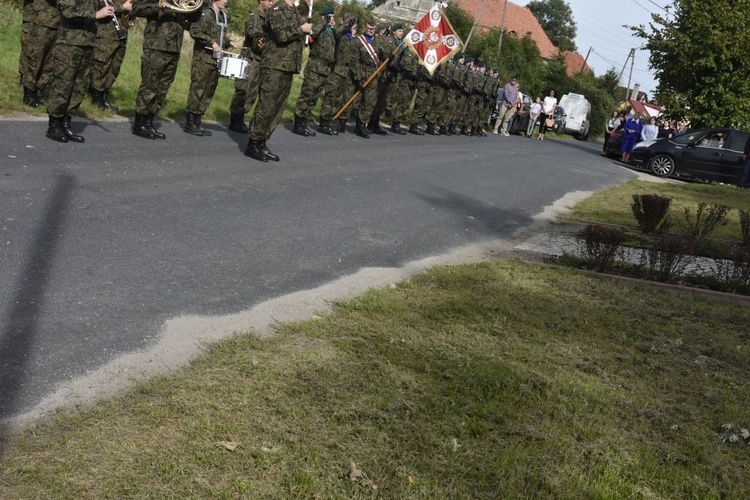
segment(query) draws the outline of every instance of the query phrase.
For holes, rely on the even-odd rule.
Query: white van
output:
[[[565,117],[561,126],[559,132],[572,134],[576,139],[585,140],[588,138],[590,125],[589,117],[591,110],[590,104],[583,95],[574,93],[569,93],[564,95],[560,98],[559,105],[564,109]]]

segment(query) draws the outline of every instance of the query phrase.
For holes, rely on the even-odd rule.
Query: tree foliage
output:
[[[673,14],[653,14],[648,27],[642,26],[631,27],[635,34],[646,41],[646,47],[651,53],[649,63],[658,81],[656,96],[659,103],[666,107],[671,117],[690,120],[692,127],[713,126],[733,126],[741,128],[750,128],[750,53],[747,49],[750,45],[750,32],[747,28],[747,21],[750,17],[750,2],[744,0],[731,2],[723,0],[675,0]]]
[[[577,30],[576,24],[573,18],[572,10],[565,0],[536,0],[528,3],[525,7],[532,12],[538,21],[550,40],[556,47],[562,51],[566,50],[573,51],[577,50],[574,40],[576,36]]]

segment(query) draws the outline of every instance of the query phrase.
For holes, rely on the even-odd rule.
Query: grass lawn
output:
[[[671,197],[672,201],[669,217],[674,221],[672,231],[679,231],[685,207],[690,207],[694,213],[700,202],[708,204],[723,204],[732,208],[727,217],[727,224],[719,227],[710,237],[714,238],[735,241],[742,241],[739,219],[739,210],[750,210],[750,191],[739,189],[735,186],[693,183],[656,183],[637,180],[633,180],[618,186],[603,190],[577,203],[570,213],[559,218],[565,222],[582,221],[606,223],[638,228],[638,224],[632,213],[631,206],[633,194],[654,194]]]
[[[434,269],[389,289],[377,290],[338,304],[323,318],[282,326],[270,340],[244,333],[206,348],[206,353],[180,372],[137,385],[130,393],[32,427],[7,443],[0,473],[0,498],[95,498],[118,497],[179,498],[520,498],[561,497],[750,498],[750,446],[741,431],[750,427],[750,308],[578,272],[513,260]]]

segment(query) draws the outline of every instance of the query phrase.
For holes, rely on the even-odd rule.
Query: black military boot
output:
[[[315,131],[308,125],[308,122],[305,118],[304,123],[304,127],[309,137],[315,137],[316,135]]]
[[[401,128],[400,124],[401,123],[397,121],[393,121],[391,127],[391,132],[400,135],[406,135],[407,131]]]
[[[460,130],[460,135],[471,135],[467,132],[467,128],[466,126],[462,126]]]
[[[244,113],[232,113],[230,119],[229,130],[245,134],[249,132],[249,128],[247,126],[244,122]]]
[[[448,135],[458,135],[458,133],[455,127],[455,125],[451,124],[448,128]]]
[[[30,107],[34,108],[38,108],[40,104],[36,98],[35,91],[28,89],[24,87],[24,91],[23,104]]]
[[[307,131],[305,127],[304,120],[302,117],[295,115],[294,120],[293,133],[304,137],[308,137]]]
[[[83,136],[74,133],[70,128],[71,124],[71,118],[68,114],[63,117],[63,124],[62,129],[64,134],[67,136],[68,140],[80,143],[83,143],[85,140]]]
[[[408,132],[412,134],[419,135],[421,136],[425,134],[424,133],[421,129],[420,130],[417,123],[413,123],[410,127]]]
[[[367,126],[368,131],[374,134],[379,135],[387,135],[387,132],[380,126],[379,121],[380,120],[370,120],[370,121]]]
[[[439,127],[439,134],[442,135],[451,135],[448,130],[448,127],[444,125]]]
[[[262,141],[255,141],[249,138],[248,144],[244,153],[247,156],[262,162],[267,162],[268,158],[265,154],[260,147]]]
[[[474,135],[480,137],[486,137],[486,133],[483,131],[481,126],[476,126],[474,129]]]
[[[42,89],[36,89],[34,93],[34,96],[38,105],[42,106],[47,104]]]
[[[346,133],[346,128],[347,120],[345,119],[339,119],[337,130],[338,133]]]
[[[154,138],[163,140],[166,139],[166,135],[154,129],[153,122],[155,117],[155,113],[149,113],[146,117],[144,125],[147,130]]]
[[[274,154],[267,148],[266,141],[260,141],[260,143],[259,150],[265,155],[268,160],[277,161],[279,161],[280,157]]]
[[[155,135],[148,130],[146,126],[147,115],[137,114],[135,116],[135,121],[132,129],[132,133],[137,136],[149,139],[156,139]]]
[[[430,122],[428,122],[427,127],[425,131],[425,134],[430,135],[436,135],[435,131],[436,132],[434,124]]]
[[[68,138],[63,129],[63,118],[57,118],[50,116],[48,129],[46,133],[46,136],[51,139],[56,141],[65,143],[68,142]]]
[[[321,119],[318,127],[318,131],[322,133],[330,136],[334,136],[338,134],[338,132],[335,127],[332,127],[329,120]]]
[[[89,91],[90,96],[91,94],[93,104],[97,106],[100,110],[106,110],[107,108],[104,102],[103,97],[103,93],[100,91],[90,86]]]
[[[109,91],[105,89],[105,90],[101,92],[102,100],[106,108],[116,112],[117,111],[119,111],[119,107],[112,103],[109,98]]]
[[[357,119],[356,125],[355,132],[356,135],[366,139],[370,139],[370,134],[369,132],[361,120]]]
[[[193,113],[187,113],[186,118],[186,125],[183,130],[185,132],[195,136],[204,136],[199,127],[197,127],[195,121],[196,117]]]
[[[195,125],[200,131],[203,136],[211,136],[213,132],[209,130],[202,127],[202,116],[197,114],[194,114],[194,121]]]

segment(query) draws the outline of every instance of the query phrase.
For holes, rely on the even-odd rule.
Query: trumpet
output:
[[[117,35],[117,39],[120,41],[127,40],[127,31],[120,23],[118,19],[117,13],[115,12],[112,17],[112,22],[114,26]],[[114,6],[111,0],[103,0],[105,6],[112,7],[114,12]]]
[[[180,13],[191,13],[201,8],[203,4],[203,0],[159,0],[159,8],[163,10],[169,10]]]

